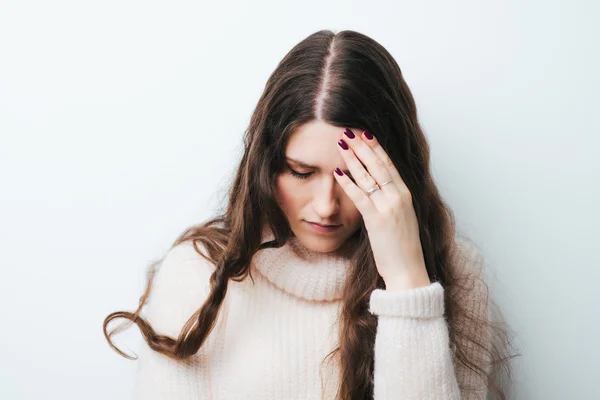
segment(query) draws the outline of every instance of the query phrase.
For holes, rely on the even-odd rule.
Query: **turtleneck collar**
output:
[[[349,259],[330,253],[321,253],[308,249],[295,237],[291,237],[281,248],[266,248],[257,251],[253,257],[251,266],[279,289],[289,294],[305,300],[316,301],[331,301],[341,299],[349,265]],[[265,224],[263,231],[261,243],[274,240],[275,237],[269,226]]]

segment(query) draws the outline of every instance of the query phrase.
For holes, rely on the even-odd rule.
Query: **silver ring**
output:
[[[377,184],[374,186],[366,192],[367,196],[369,196],[374,192],[380,189],[379,185]]]
[[[391,180],[381,184],[382,185],[377,184],[367,191],[366,194],[369,196],[374,192],[378,190],[383,186],[387,184],[392,182],[392,180]]]

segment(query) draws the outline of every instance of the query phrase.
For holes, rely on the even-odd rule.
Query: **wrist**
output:
[[[430,286],[431,282],[426,272],[421,274],[416,274],[401,276],[396,276],[388,278],[384,278],[384,282],[387,290],[394,291],[404,290],[408,290],[420,287]]]

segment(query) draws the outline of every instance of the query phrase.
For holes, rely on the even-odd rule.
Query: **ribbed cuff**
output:
[[[440,283],[436,281],[427,286],[412,289],[396,291],[391,291],[380,289],[373,290],[370,297],[369,311],[375,315],[420,318],[432,318],[444,316],[444,289]]]

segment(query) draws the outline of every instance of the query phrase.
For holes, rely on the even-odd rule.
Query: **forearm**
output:
[[[378,324],[375,345],[374,398],[378,400],[397,399],[460,399],[460,393],[453,367],[452,356],[449,344],[448,328],[443,315],[444,311],[443,288],[438,282],[409,289],[401,289],[395,285],[387,290],[376,289],[371,296],[370,309],[373,314],[378,315]]]

